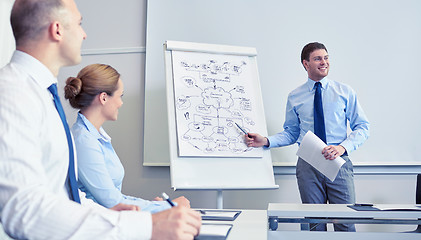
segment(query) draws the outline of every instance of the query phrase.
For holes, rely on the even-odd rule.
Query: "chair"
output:
[[[416,204],[421,204],[421,174],[418,174],[417,177],[416,193]]]
[[[416,193],[416,204],[421,204],[421,174],[418,174],[417,176]],[[413,232],[421,233],[421,225],[418,225],[417,229]],[[421,220],[420,218],[419,220]]]

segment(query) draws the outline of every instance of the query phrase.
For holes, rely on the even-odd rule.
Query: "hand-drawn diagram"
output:
[[[180,156],[213,156],[236,157],[262,157],[261,149],[247,147],[244,141],[244,133],[234,124],[236,123],[248,132],[255,126],[257,117],[254,111],[256,98],[251,81],[256,81],[247,56],[225,56],[210,54],[187,52],[173,52],[173,70],[178,146]]]

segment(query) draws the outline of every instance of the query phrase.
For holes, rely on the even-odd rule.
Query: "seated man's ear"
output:
[[[54,22],[50,24],[48,31],[49,37],[53,40],[58,41],[62,40],[63,36],[63,26],[60,22],[56,21],[54,21]]]

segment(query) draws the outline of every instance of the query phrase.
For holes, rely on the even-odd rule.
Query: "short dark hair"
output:
[[[11,24],[17,47],[28,40],[35,40],[39,37],[42,30],[48,28],[49,24],[50,24],[54,17],[58,17],[58,10],[64,8],[63,0],[16,0],[13,6],[10,19]]]
[[[314,51],[319,49],[323,49],[327,51],[325,52],[328,52],[327,48],[321,43],[315,42],[311,42],[313,43],[309,43],[303,47],[301,54],[301,62],[302,64],[304,59],[308,61],[309,61],[310,54]]]

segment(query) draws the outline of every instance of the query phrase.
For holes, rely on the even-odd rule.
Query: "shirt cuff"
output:
[[[151,213],[142,211],[120,211],[120,224],[122,236],[123,239],[151,239],[152,235],[152,218]]]
[[[346,140],[344,141],[343,142],[338,145],[340,145],[345,148],[345,152],[348,154],[352,152],[354,150],[353,143],[349,141]]]
[[[267,136],[269,137],[266,137],[268,142],[268,145],[264,145],[263,147],[264,149],[268,149],[271,148],[271,138],[270,140],[271,136]]]

